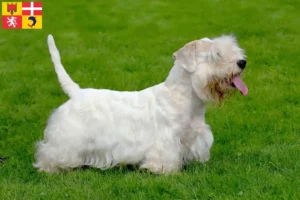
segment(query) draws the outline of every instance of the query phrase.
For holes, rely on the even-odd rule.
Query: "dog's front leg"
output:
[[[163,139],[160,139],[154,143],[152,147],[147,153],[145,157],[145,159],[142,165],[141,164],[141,168],[145,168],[150,170],[151,172],[156,173],[173,173],[179,171],[181,167],[182,161],[180,151],[180,141],[173,138],[165,139],[167,138]]]
[[[210,149],[213,143],[213,136],[209,126],[205,124],[202,125],[193,127],[190,133],[182,140],[184,156],[184,160],[188,161],[195,160],[202,162],[205,162],[209,160],[210,156]]]

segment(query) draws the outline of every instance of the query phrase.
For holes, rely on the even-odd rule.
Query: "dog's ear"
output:
[[[173,58],[186,70],[191,73],[195,71],[197,65],[196,62],[196,51],[197,41],[192,41],[174,53],[173,54]]]
[[[186,45],[177,51],[173,54],[173,58],[187,71],[191,73],[194,72],[199,62],[198,59],[200,58],[201,54],[205,54],[209,48],[209,47],[211,44],[211,42],[206,40],[196,40],[191,42],[186,44]]]

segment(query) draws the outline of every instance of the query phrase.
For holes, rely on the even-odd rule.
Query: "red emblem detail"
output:
[[[17,2],[16,4],[10,3],[12,4],[7,3],[7,11],[11,13],[12,16],[14,12],[17,12]]]

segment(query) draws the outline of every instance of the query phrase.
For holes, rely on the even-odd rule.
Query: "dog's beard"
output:
[[[207,88],[210,93],[212,100],[218,103],[222,103],[223,102],[233,95],[237,90],[234,84],[233,83],[233,77],[236,76],[243,76],[243,73],[238,73],[240,74],[230,74],[224,78],[220,78],[215,76],[212,77],[211,80],[207,86]]]

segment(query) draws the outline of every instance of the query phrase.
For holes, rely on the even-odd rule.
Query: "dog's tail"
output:
[[[54,65],[55,70],[58,77],[58,79],[64,92],[71,98],[80,88],[79,85],[72,80],[65,70],[62,64],[61,63],[60,55],[58,50],[55,44],[54,39],[52,35],[48,35],[48,46],[51,56],[52,61]]]

